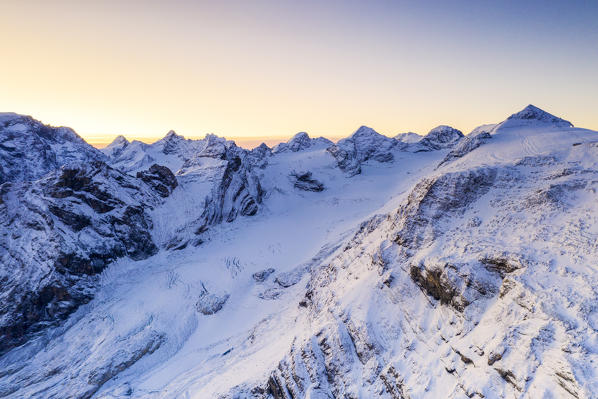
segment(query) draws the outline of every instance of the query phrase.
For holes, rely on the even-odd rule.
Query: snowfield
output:
[[[598,132],[578,128],[531,105],[500,123],[481,126],[468,135],[442,125],[421,138],[412,133],[388,138],[365,126],[337,144],[301,133],[272,150],[264,146],[248,151],[214,135],[202,140],[187,140],[173,133],[150,145],[119,138],[102,152],[87,149],[98,162],[107,162],[100,173],[91,168],[76,169],[78,180],[70,177],[71,160],[56,161],[58,171],[22,183],[22,174],[0,186],[2,297],[16,302],[12,307],[2,307],[0,337],[6,342],[0,355],[0,397],[19,398],[471,398],[598,398]],[[18,129],[10,130],[15,116],[1,114],[0,133],[14,140]],[[153,246],[135,257],[130,249],[146,232]],[[102,251],[104,240],[124,252],[113,257]],[[96,259],[101,253],[105,262],[90,269],[83,259]],[[79,213],[89,218],[89,224],[71,224]],[[125,209],[136,209],[136,219],[127,220]],[[75,242],[81,245],[60,263]],[[139,219],[148,226],[137,232]],[[26,308],[31,316],[16,318]],[[44,286],[49,294],[35,296]],[[150,168],[155,163],[171,170]],[[43,217],[40,227],[31,221]],[[70,213],[48,211],[57,207]],[[28,193],[19,203],[19,192]]]

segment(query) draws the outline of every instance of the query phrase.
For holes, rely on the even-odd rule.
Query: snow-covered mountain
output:
[[[323,137],[315,138],[310,138],[306,132],[300,132],[291,138],[288,142],[279,144],[273,147],[273,153],[287,152],[288,151],[295,152],[317,147],[322,147],[326,148],[333,144],[333,142]]]
[[[405,145],[396,139],[387,137],[366,126],[362,126],[349,137],[344,139],[328,148],[328,152],[337,160],[338,167],[352,176],[361,173],[361,164],[371,159],[380,162],[390,162],[394,160],[394,154],[395,150]]]
[[[20,115],[12,113],[0,113],[0,184],[9,181],[24,181],[36,179],[70,162],[89,160],[104,160],[104,155],[99,151],[87,143],[70,128],[47,126],[29,116]]]
[[[481,126],[468,135],[441,125],[422,138],[386,137],[365,126],[336,144],[301,133],[273,150],[264,145],[248,151],[212,134],[201,140],[187,140],[173,133],[151,146],[120,137],[103,151],[105,163],[93,152],[80,154],[80,163],[59,166],[39,177],[29,170],[0,186],[2,304],[0,308],[0,397],[19,398],[460,398],[594,398],[598,388],[598,246],[598,132],[578,128],[531,105],[500,123]]]
[[[408,133],[403,133],[397,134],[394,138],[399,141],[402,142],[410,144],[415,143],[419,141],[423,138],[422,136],[416,133],[412,132],[406,132]]]
[[[415,145],[416,151],[431,151],[450,148],[454,146],[460,139],[464,137],[462,132],[449,126],[441,125],[433,129]]]

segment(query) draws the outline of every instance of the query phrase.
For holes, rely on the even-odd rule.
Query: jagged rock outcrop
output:
[[[197,246],[205,241],[201,236],[207,231],[209,226],[223,222],[231,222],[239,216],[252,216],[256,214],[264,194],[259,178],[259,171],[266,167],[272,154],[271,148],[263,144],[250,151],[236,146],[234,142],[211,134],[200,140],[189,140],[171,131],[162,139],[153,144],[136,145],[130,144],[121,152],[110,158],[110,162],[117,168],[129,173],[137,171],[136,176],[149,184],[166,197],[179,185],[183,188],[180,195],[194,195],[187,200],[198,205],[188,207],[187,220],[181,220],[177,226],[165,221],[171,231],[160,237],[160,242],[168,249],[185,249],[190,242]],[[175,176],[170,176],[168,170],[172,171]],[[148,170],[139,169],[148,166]]]
[[[371,159],[380,162],[392,162],[394,159],[393,151],[399,148],[403,145],[398,141],[380,134],[367,126],[362,126],[348,138],[340,140],[337,144],[328,147],[327,151],[335,158],[340,169],[346,172],[350,177],[360,173],[362,163]]]
[[[253,171],[251,165],[245,162],[246,153],[242,151],[232,151],[226,154],[227,159],[225,168],[220,182],[212,191],[211,197],[207,198],[205,209],[202,216],[205,225],[215,224],[223,221],[232,222],[238,216],[252,216],[256,214],[263,197],[264,193],[258,177]]]
[[[170,130],[165,137],[151,144],[147,144],[137,141],[129,142],[123,137],[119,136],[108,146],[102,150],[108,157],[108,163],[112,166],[128,173],[135,173],[148,168],[154,164],[164,165],[177,175],[184,174],[194,170],[202,165],[202,161],[209,158],[222,159],[226,151],[233,143],[216,135],[208,134],[204,139],[198,140],[187,139]]]
[[[268,147],[265,143],[261,143],[260,145],[254,148],[247,154],[246,159],[248,163],[254,167],[264,169],[268,165],[268,161],[272,154],[272,149]]]
[[[168,197],[178,185],[176,178],[171,171],[167,167],[155,164],[146,171],[137,172],[136,177],[143,181],[151,187],[163,197]]]
[[[399,245],[411,249],[415,249],[427,244],[436,239],[443,227],[441,222],[443,218],[450,218],[463,211],[466,207],[488,191],[495,182],[497,171],[492,168],[479,168],[462,172],[447,173],[436,177],[424,179],[417,184],[409,195],[407,201],[397,212],[399,226],[395,240]]]
[[[93,296],[95,276],[114,260],[126,256],[138,260],[154,255],[158,250],[151,237],[152,222],[146,211],[159,203],[164,193],[155,191],[141,180],[126,175],[98,161],[67,165],[36,182],[6,183],[0,186],[0,255],[3,266],[0,270],[0,279],[3,288],[0,294],[0,352],[23,342],[29,335],[63,319]]]
[[[103,154],[88,144],[71,129],[66,127],[53,127],[45,125],[29,116],[20,115],[12,113],[0,113],[0,184],[6,182],[20,182],[38,179],[49,172],[72,162],[102,160],[106,158]]]
[[[284,143],[280,143],[275,146],[272,151],[273,153],[296,152],[312,148],[319,147],[326,148],[334,143],[333,142],[323,137],[314,138],[310,138],[306,132],[300,132],[291,138],[288,142]]]

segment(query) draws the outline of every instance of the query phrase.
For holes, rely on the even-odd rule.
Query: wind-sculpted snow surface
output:
[[[176,168],[176,189],[157,166],[139,174],[139,179],[108,168],[104,173],[120,175],[118,190],[103,190],[120,201],[143,208],[152,242],[165,249],[140,262],[123,257],[85,280],[95,296],[56,327],[46,327],[20,347],[14,347],[0,357],[0,396],[15,398],[324,398],[594,398],[598,388],[598,246],[598,132],[577,128],[532,106],[500,123],[482,127],[465,137],[443,126],[427,142],[403,143],[363,128],[335,146],[317,145],[271,152],[265,145],[248,152],[214,136],[200,144],[171,137],[174,143],[160,160]],[[44,235],[63,234],[75,248],[88,242],[80,232],[111,229],[88,203],[93,188],[47,199],[60,179],[57,173],[37,182],[2,186],[6,222],[39,208],[42,231],[25,224],[36,218],[19,217],[18,229],[2,228],[6,234],[28,234],[19,241],[32,273],[45,274],[40,251],[33,260],[25,247],[53,243]],[[187,146],[211,150],[179,156]],[[34,274],[20,277],[21,281],[43,281]],[[46,308],[48,313],[60,308],[58,298]],[[114,205],[106,196],[96,208]],[[135,162],[122,169],[137,174]],[[116,236],[90,242],[116,242]],[[49,209],[52,204],[60,208],[57,216]],[[124,204],[105,213],[121,212]]]

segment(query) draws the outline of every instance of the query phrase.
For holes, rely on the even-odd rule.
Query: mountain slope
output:
[[[36,179],[62,166],[72,162],[102,160],[106,159],[102,153],[88,144],[71,129],[64,127],[53,127],[47,126],[29,116],[20,115],[12,113],[0,113],[0,184],[9,181],[19,182]]]
[[[121,176],[126,184],[115,191],[124,203],[142,202],[152,241],[160,251],[145,259],[119,258],[103,269],[93,282],[94,297],[58,325],[41,330],[32,339],[0,356],[0,397],[83,398],[330,398],[334,397],[443,398],[565,397],[592,398],[598,387],[598,271],[596,267],[598,152],[598,132],[573,127],[559,119],[529,107],[498,124],[486,126],[465,137],[448,127],[435,129],[427,145],[401,143],[364,127],[335,146],[313,145],[272,152],[265,145],[248,152],[214,136],[198,143],[171,136],[155,152],[165,164],[178,165],[176,180],[160,177],[168,169],[156,167],[132,177],[109,167],[105,173]],[[2,198],[37,197],[56,185],[56,176],[25,185],[28,194],[3,194]],[[84,207],[71,195],[66,200],[70,210]],[[130,174],[141,165],[135,161],[120,165]],[[92,227],[105,229],[100,216],[92,216]],[[36,203],[55,204],[44,193]],[[15,186],[0,186],[8,193],[17,192]],[[110,151],[129,145],[122,139]],[[19,210],[19,203],[10,203],[6,210]],[[171,184],[163,197],[162,184]],[[21,222],[23,232],[32,229]]]
[[[100,161],[66,166],[35,182],[7,183],[0,186],[0,216],[1,224],[0,245],[2,290],[0,296],[0,352],[22,343],[31,335],[65,318],[82,304],[93,298],[95,278],[111,262],[124,256],[137,260],[144,259],[156,253],[158,249],[151,238],[152,221],[146,211],[160,204],[164,192],[156,192],[153,186],[112,169]],[[166,181],[164,186],[174,190],[173,182]]]

